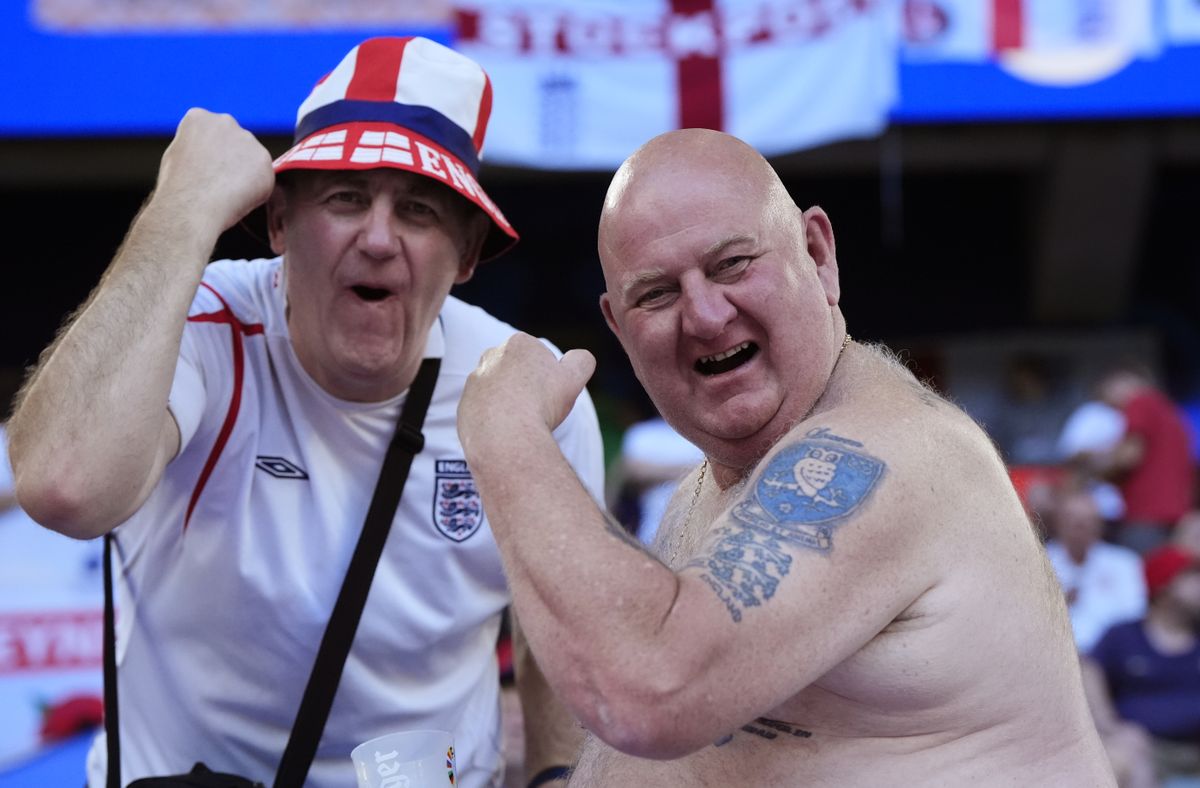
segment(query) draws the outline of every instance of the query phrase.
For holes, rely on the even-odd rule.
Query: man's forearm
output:
[[[166,407],[187,312],[215,240],[209,229],[189,226],[186,206],[152,198],[143,208],[99,286],[46,352],[23,390],[8,430],[18,498],[36,520],[75,536],[96,536],[124,519],[139,504],[169,456],[164,456],[174,428]]]
[[[679,585],[676,576],[661,563],[606,525],[606,519],[577,478],[550,435],[535,432],[496,441],[481,455],[469,458],[492,528],[502,551],[518,614],[538,660],[564,702],[591,729],[605,713],[606,689],[619,675],[624,686],[637,686],[637,673],[652,667],[649,650],[673,603]]]
[[[520,700],[525,741],[524,763],[526,783],[542,775],[547,784],[564,784],[567,776],[553,777],[574,765],[583,740],[583,728],[550,689],[514,615],[512,634],[516,686]]]

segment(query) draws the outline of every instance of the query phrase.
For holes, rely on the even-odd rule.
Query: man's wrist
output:
[[[555,781],[564,780],[569,779],[571,772],[571,767],[563,765],[556,765],[544,769],[537,773],[527,784],[527,788],[537,788]]]

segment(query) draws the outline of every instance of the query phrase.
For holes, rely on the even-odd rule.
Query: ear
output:
[[[277,185],[266,203],[267,227],[271,250],[277,255],[283,255],[286,250],[286,243],[284,231],[287,197],[284,189]]]
[[[821,207],[814,206],[802,212],[806,243],[808,252],[815,262],[818,277],[826,293],[827,303],[831,306],[837,305],[840,299],[840,284],[834,236],[830,220]]]
[[[467,237],[460,261],[459,270],[454,282],[458,284],[463,284],[471,279],[480,259],[484,242],[490,229],[490,219],[480,210],[472,218],[467,227]]]
[[[601,294],[599,299],[600,307],[606,322],[610,329],[620,342],[621,334],[613,314],[609,293],[606,291]]]

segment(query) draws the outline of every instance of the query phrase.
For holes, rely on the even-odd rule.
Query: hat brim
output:
[[[446,186],[479,208],[489,219],[490,227],[481,252],[481,262],[498,256],[513,246],[520,237],[500,210],[479,185],[474,173],[456,156],[425,136],[389,122],[352,122],[331,125],[305,137],[274,161],[275,173],[293,170],[363,170],[383,168],[400,169],[430,178]]]

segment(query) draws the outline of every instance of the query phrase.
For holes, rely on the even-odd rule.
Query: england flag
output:
[[[457,4],[457,49],[477,60],[490,74],[494,91],[493,115],[487,142],[488,161],[543,168],[613,169],[649,137],[677,128],[702,127],[728,131],[770,156],[842,139],[874,135],[883,129],[896,98],[899,36],[899,0],[658,0],[634,3],[623,0],[479,0]]]

